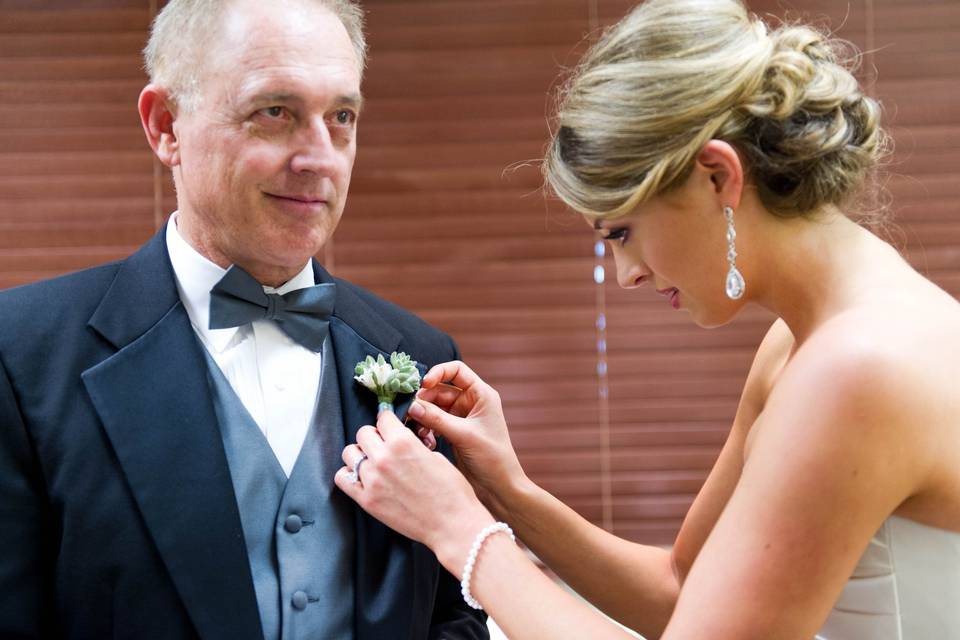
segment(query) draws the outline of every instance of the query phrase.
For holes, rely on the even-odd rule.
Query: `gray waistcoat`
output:
[[[340,456],[344,443],[336,368],[330,339],[323,344],[321,380],[313,420],[289,479],[284,473],[271,448],[212,357],[203,349],[208,361],[208,376],[240,514],[265,640],[352,640],[354,603],[353,567],[354,563],[354,523],[348,498],[336,489],[332,478],[342,464]]]

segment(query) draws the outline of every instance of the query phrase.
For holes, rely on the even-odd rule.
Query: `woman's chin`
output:
[[[690,309],[682,306],[681,310],[687,312],[694,323],[701,328],[710,329],[721,327],[730,323],[738,314],[742,306],[731,308],[725,304],[723,309],[712,309],[708,311],[697,308]]]

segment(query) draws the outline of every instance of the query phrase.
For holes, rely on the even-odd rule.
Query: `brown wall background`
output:
[[[366,0],[372,51],[365,87],[369,105],[361,121],[359,154],[345,219],[322,258],[333,271],[413,310],[457,337],[466,360],[501,391],[516,446],[528,473],[593,521],[633,540],[668,544],[725,439],[751,355],[772,317],[752,308],[727,327],[708,332],[694,326],[650,290],[622,291],[616,288],[612,260],[594,255],[596,237],[582,222],[542,196],[538,165],[547,135],[548,94],[561,67],[573,65],[592,35],[624,14],[633,3],[623,0]],[[16,286],[128,255],[156,231],[176,205],[169,177],[152,157],[141,131],[134,104],[144,81],[139,54],[158,0],[0,0],[0,287]],[[793,0],[749,2],[754,12],[815,18],[865,50],[863,81],[882,101],[898,150],[886,184],[893,196],[899,229],[894,238],[914,265],[956,296],[960,289],[960,4],[952,0]],[[595,283],[597,267],[606,267],[605,283]]]

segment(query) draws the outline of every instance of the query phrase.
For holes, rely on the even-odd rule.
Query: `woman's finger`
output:
[[[460,413],[451,410],[454,406],[463,396],[464,392],[458,388],[443,384],[430,389],[422,389],[417,393],[417,397],[432,403],[445,411],[453,413],[461,417],[465,417],[466,413]]]
[[[443,382],[451,384],[462,389],[467,389],[475,385],[481,384],[485,384],[483,380],[464,363],[460,361],[452,361],[436,365],[428,371],[421,381],[421,385],[425,388],[430,389]]]
[[[436,436],[432,430],[422,426],[417,430],[417,435],[427,448],[432,451],[436,450],[437,446]]]
[[[342,460],[347,467],[351,470],[353,469],[357,461],[366,455],[360,447],[356,444],[350,444],[345,447],[342,452]]]
[[[398,438],[411,438],[416,436],[402,423],[392,411],[383,411],[378,415],[376,428],[385,443]]]
[[[383,438],[376,428],[370,425],[365,425],[359,429],[356,435],[356,439],[357,443],[364,453],[365,453],[372,459],[378,459],[382,454],[384,446]]]
[[[335,485],[342,491],[355,501],[360,502],[361,498],[360,494],[363,488],[361,484],[352,480],[352,471],[349,467],[344,466],[337,471],[334,477]]]
[[[408,410],[408,414],[414,418],[420,425],[432,430],[437,434],[446,438],[455,445],[459,443],[467,429],[462,418],[451,415],[428,401],[419,398],[413,402]]]
[[[434,404],[442,410],[455,416],[465,418],[471,414],[476,406],[484,400],[483,394],[492,394],[493,390],[484,383],[466,390],[462,390],[444,385],[438,386],[417,396]],[[434,396],[436,392],[436,400]]]

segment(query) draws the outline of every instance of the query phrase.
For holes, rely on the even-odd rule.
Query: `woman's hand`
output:
[[[348,445],[341,454],[346,465],[335,474],[335,484],[371,515],[403,535],[426,544],[453,574],[458,576],[474,536],[494,520],[487,510],[480,504],[470,485],[463,476],[441,453],[430,451],[392,412],[384,411],[378,417],[377,426],[364,426],[357,432],[357,443]],[[351,480],[351,473],[364,453],[367,458],[361,462],[357,481]]]
[[[423,378],[417,399],[409,408],[409,415],[424,427],[448,439],[454,447],[458,466],[473,486],[483,503],[502,519],[509,520],[509,495],[527,480],[512,445],[503,414],[499,394],[462,362],[454,361],[434,366]]]

